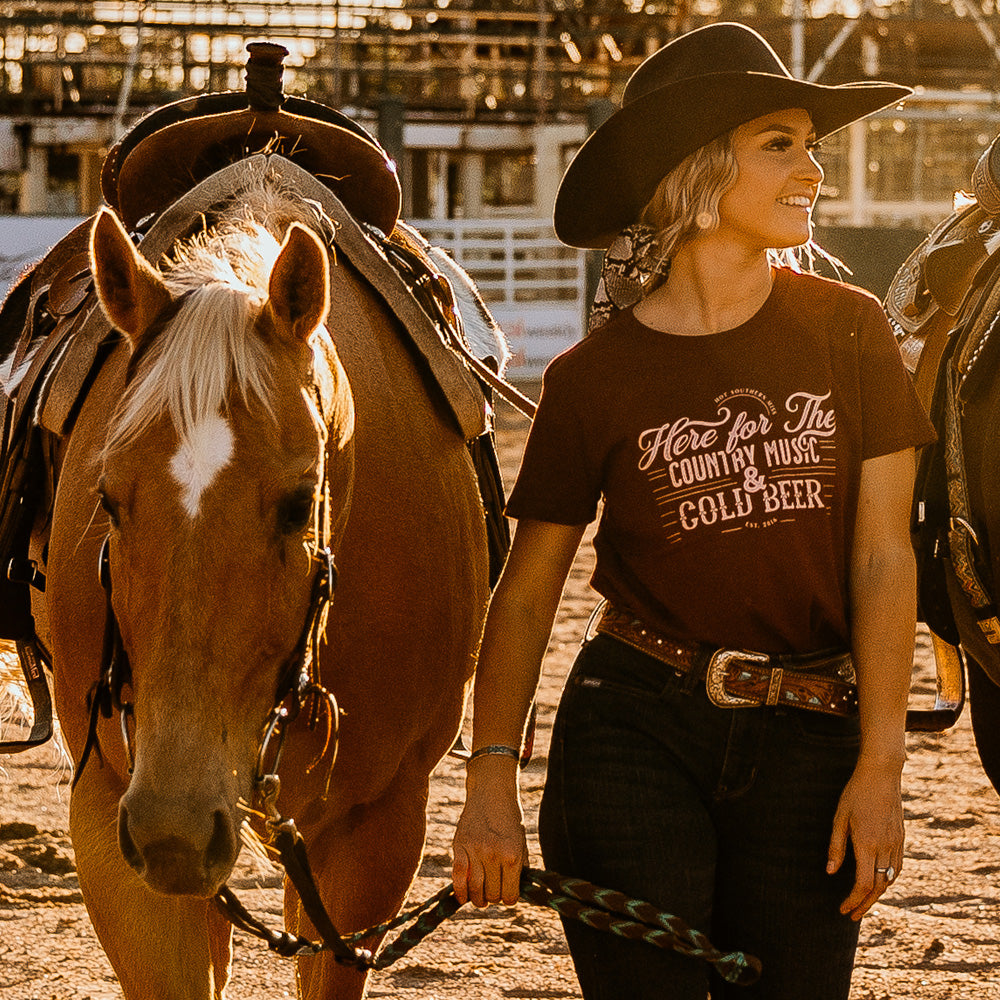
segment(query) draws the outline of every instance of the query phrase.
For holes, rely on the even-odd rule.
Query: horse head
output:
[[[287,220],[274,234],[246,220],[208,231],[179,247],[161,273],[139,254],[112,212],[101,210],[91,231],[91,265],[103,309],[131,346],[125,389],[103,449],[98,498],[108,517],[107,567],[110,601],[128,666],[123,697],[132,703],[128,742],[134,770],[119,804],[119,843],[125,859],[150,887],[162,893],[212,896],[227,878],[239,852],[243,807],[252,800],[263,724],[283,695],[282,682],[302,650],[324,547],[335,546],[345,523],[352,483],[354,412],[347,379],[325,326],[329,301],[329,263],[324,244],[309,227]]]

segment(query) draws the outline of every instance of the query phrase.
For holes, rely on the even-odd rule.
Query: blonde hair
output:
[[[649,253],[654,256],[659,270],[668,262],[676,249],[702,231],[715,229],[719,224],[718,206],[722,196],[736,183],[738,168],[733,146],[733,131],[729,131],[693,152],[661,180],[653,195],[642,211],[637,221],[653,229],[655,236]],[[706,227],[706,217],[711,220]]]
[[[739,173],[734,148],[734,130],[730,130],[693,152],[661,180],[654,193],[640,214],[638,222],[651,228],[655,234],[643,263],[655,276],[644,291],[645,295],[662,281],[669,267],[669,262],[676,250],[701,232],[715,230],[719,224],[718,206],[721,199],[735,184]],[[819,256],[849,271],[841,262],[829,255],[811,239],[803,246],[768,250],[768,255],[774,265],[788,267],[796,271],[803,270],[800,256],[805,258],[809,270],[815,257]]]

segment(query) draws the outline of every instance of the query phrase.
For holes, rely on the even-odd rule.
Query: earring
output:
[[[704,230],[711,228],[714,222],[714,218],[712,213],[708,211],[701,211],[696,217],[695,222],[698,228]]]

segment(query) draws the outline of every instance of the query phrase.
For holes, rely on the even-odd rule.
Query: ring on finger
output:
[[[894,867],[890,865],[886,867],[875,867],[875,874],[879,875],[884,875],[887,882],[892,882],[896,876],[896,872]]]

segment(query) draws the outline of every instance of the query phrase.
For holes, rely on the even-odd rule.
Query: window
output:
[[[531,151],[491,151],[485,153],[483,159],[483,205],[493,207],[529,206],[534,203],[536,158]]]
[[[872,119],[868,126],[867,157],[868,190],[872,199],[878,201],[909,201],[918,197],[915,187],[919,137],[918,123],[901,119]]]
[[[848,131],[845,129],[823,140],[817,159],[824,171],[824,179],[821,191],[822,197],[828,199],[846,199],[849,195]]]
[[[869,123],[867,157],[869,189],[874,200],[950,202],[955,191],[970,189],[973,167],[996,131],[996,123],[962,117],[939,119],[874,119]]]

